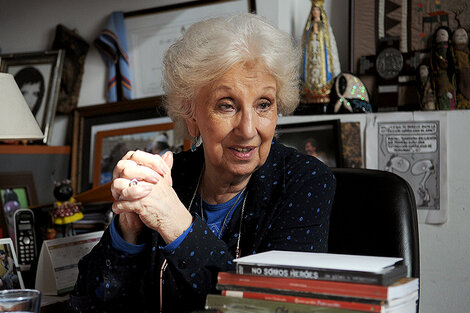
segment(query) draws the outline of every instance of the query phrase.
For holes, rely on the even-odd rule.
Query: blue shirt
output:
[[[235,208],[243,201],[246,191],[243,190],[230,200],[224,203],[212,205],[202,201],[204,215],[201,219],[205,220],[208,226],[215,235],[220,238],[232,216]],[[112,246],[119,251],[129,254],[138,254],[144,251],[145,247],[145,244],[136,245],[129,243],[123,239],[117,230],[118,215],[114,217],[110,227],[110,232],[112,240]],[[176,249],[186,237],[191,230],[193,224],[191,224],[186,231],[175,240],[166,246],[161,246],[159,247],[165,251],[171,251]],[[201,198],[199,194],[195,197],[193,205],[197,208],[196,212],[200,212],[200,208]]]

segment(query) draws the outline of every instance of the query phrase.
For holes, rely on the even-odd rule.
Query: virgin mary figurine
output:
[[[330,91],[335,77],[341,72],[337,48],[333,32],[329,24],[323,5],[324,0],[312,0],[312,7],[303,33],[302,42],[302,48],[303,52],[300,72],[301,80],[301,101],[303,104],[328,103]]]

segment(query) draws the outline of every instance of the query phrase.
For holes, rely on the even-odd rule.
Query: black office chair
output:
[[[420,277],[419,244],[417,211],[413,192],[409,184],[403,179],[397,175],[389,172],[365,169],[339,168],[332,168],[333,173],[336,177],[337,186],[330,221],[329,246],[329,253],[398,257],[402,257],[408,268],[408,277]]]

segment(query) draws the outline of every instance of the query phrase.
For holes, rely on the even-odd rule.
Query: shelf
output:
[[[71,146],[55,146],[33,145],[0,145],[0,154],[71,154]]]

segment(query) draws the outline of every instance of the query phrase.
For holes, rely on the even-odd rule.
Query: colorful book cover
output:
[[[217,288],[220,290],[227,289],[233,289],[233,286],[240,287],[244,290],[250,291],[264,289],[269,289],[293,291],[308,293],[333,295],[383,300],[390,300],[403,297],[419,289],[419,279],[415,278],[404,278],[389,286],[372,285],[318,280],[301,279],[245,275],[227,272],[219,272],[218,277],[218,284]]]

